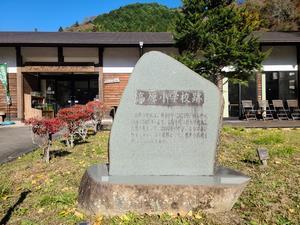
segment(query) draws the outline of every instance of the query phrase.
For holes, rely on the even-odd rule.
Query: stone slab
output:
[[[141,214],[145,213],[150,214],[159,214],[163,212],[186,214],[191,210],[199,209],[211,213],[222,212],[230,210],[246,186],[250,179],[240,173],[230,169],[224,168],[218,168],[215,176],[109,176],[107,165],[99,164],[91,167],[87,170],[82,179],[79,191],[79,197],[78,201],[80,206],[87,214],[116,215],[124,214],[130,211]]]
[[[110,167],[109,174],[113,176],[149,176],[153,175],[160,176],[183,176],[214,175],[216,148],[220,126],[221,105],[222,99],[221,94],[216,86],[171,57],[159,52],[151,52],[144,55],[138,62],[123,94],[112,128],[110,137],[109,150]]]

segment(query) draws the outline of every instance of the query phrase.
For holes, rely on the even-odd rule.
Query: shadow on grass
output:
[[[18,200],[13,206],[9,208],[4,217],[1,219],[0,224],[1,225],[6,225],[10,219],[13,213],[17,208],[26,198],[29,193],[31,193],[31,191],[29,190],[25,191],[23,191],[20,195]]]
[[[53,150],[51,151],[50,152],[50,158],[54,158],[67,156],[67,155],[71,154],[71,152],[64,150]]]
[[[241,160],[241,162],[254,165],[260,165],[261,164],[260,161],[256,160],[245,159]]]
[[[85,140],[86,141],[80,140],[75,139],[74,142],[74,146],[79,145],[86,144],[87,143],[91,143],[89,141]],[[66,140],[60,140],[60,143],[66,146],[67,147],[68,147],[67,144]]]
[[[80,140],[75,140],[74,143],[75,147],[77,145],[81,145],[85,144],[90,143],[89,141],[85,140],[86,141]]]
[[[71,154],[71,152],[63,150],[52,150],[54,151],[50,151],[50,158],[52,158],[63,157]]]

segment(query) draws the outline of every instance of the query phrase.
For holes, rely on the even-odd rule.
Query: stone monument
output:
[[[79,192],[79,204],[87,213],[94,214],[114,215],[123,214],[129,211],[139,213],[158,214],[163,212],[176,213],[186,213],[194,209],[200,209],[210,212],[220,212],[230,210],[237,199],[249,181],[249,178],[235,171],[217,166],[215,161],[222,118],[222,97],[220,92],[214,84],[200,76],[169,56],[159,52],[151,52],[144,55],[138,62],[123,95],[112,127],[109,144],[109,163],[105,165],[94,165],[87,170],[82,179]]]

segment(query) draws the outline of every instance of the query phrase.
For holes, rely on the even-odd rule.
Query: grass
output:
[[[167,214],[157,215],[136,215],[131,213],[118,217],[107,218],[100,215],[96,217],[89,217],[83,214],[77,207],[77,198],[79,183],[84,172],[90,165],[101,162],[107,162],[107,145],[109,133],[105,132],[89,137],[86,143],[78,145],[73,150],[68,150],[58,141],[53,147],[53,158],[48,166],[41,159],[41,151],[37,150],[14,161],[0,166],[0,220],[6,216],[8,224],[39,225],[75,224],[84,220],[92,221],[93,225],[106,224],[120,224],[125,225],[138,224],[142,225],[155,224],[175,225],[202,224],[216,225],[221,224],[247,224],[251,225],[262,224],[300,224],[300,138],[300,130],[270,129],[266,130],[256,129],[247,129],[224,127],[221,137],[221,145],[218,157],[219,163],[228,167],[238,170],[251,177],[251,181],[231,211],[215,215],[198,212],[191,212],[186,215],[171,215]],[[255,150],[259,147],[264,147],[268,149],[270,157],[267,168],[261,167]]]

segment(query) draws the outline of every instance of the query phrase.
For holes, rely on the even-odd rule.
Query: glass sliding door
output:
[[[267,100],[279,99],[279,72],[267,72],[266,75],[266,96]]]
[[[266,99],[270,101],[276,99],[288,100],[289,99],[297,99],[298,91],[297,92],[298,86],[297,88],[298,79],[297,72],[293,71],[282,71],[278,72],[274,71],[275,72],[265,72],[266,76]]]
[[[296,72],[279,72],[279,99],[285,99],[283,100],[292,99],[297,99],[297,79]]]
[[[68,106],[70,106],[71,102],[75,99],[72,99],[73,96],[72,91],[73,93],[72,85],[72,81],[68,80],[57,80],[56,83],[56,99],[57,109],[64,108]]]
[[[257,85],[256,80],[249,80],[247,84],[243,85],[237,83],[233,83],[229,81],[229,87],[228,85],[229,91],[229,116],[232,117],[239,117],[241,113],[241,109],[240,106],[241,104],[240,99],[243,100],[252,100],[255,105],[257,101]]]
[[[74,81],[74,98],[75,104],[85,104],[90,100],[89,93],[89,80],[80,80],[78,81]]]

